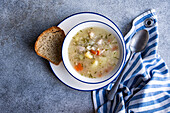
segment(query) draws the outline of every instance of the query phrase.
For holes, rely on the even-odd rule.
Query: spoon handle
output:
[[[131,51],[130,56],[123,69],[117,79],[114,85],[110,91],[109,92],[107,96],[108,101],[109,100],[113,100],[114,97],[116,92],[117,92],[119,85],[123,77],[123,72],[124,74],[125,69],[127,66],[131,58],[132,54],[132,53]]]

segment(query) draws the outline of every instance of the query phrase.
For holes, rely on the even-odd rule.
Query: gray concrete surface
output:
[[[50,68],[48,61],[45,60],[36,55],[34,51],[34,44],[39,34],[44,30],[54,25],[56,25],[62,20],[68,16],[75,13],[82,11],[88,11],[97,12],[104,15],[108,17],[112,20],[117,24],[124,35],[130,30],[132,20],[138,15],[152,8],[156,9],[158,17],[159,25],[159,32],[160,36],[159,43],[159,53],[165,61],[169,68],[170,68],[170,7],[170,0],[57,0],[41,0],[0,0],[0,113],[93,113],[93,108],[91,98],[91,92],[83,92],[74,90],[66,86],[57,79]]]

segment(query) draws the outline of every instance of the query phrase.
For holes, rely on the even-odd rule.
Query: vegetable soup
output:
[[[120,53],[118,44],[116,38],[110,33],[104,29],[103,28],[95,27],[90,27],[79,31],[72,39],[69,46],[68,51],[69,55],[69,59],[71,63],[75,70],[81,74],[81,75],[86,77],[93,78],[102,77],[108,74],[114,69],[118,62]]]

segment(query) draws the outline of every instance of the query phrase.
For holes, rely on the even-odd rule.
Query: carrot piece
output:
[[[113,66],[109,67],[106,69],[105,70],[106,74],[107,73],[113,69],[112,67]]]
[[[108,69],[105,69],[105,72],[108,73]]]
[[[90,51],[92,54],[96,54],[96,51],[95,51],[91,49]]]
[[[114,51],[118,49],[118,46],[114,46],[112,49],[112,51]]]
[[[97,55],[100,55],[100,50],[97,50]]]
[[[78,63],[78,67],[80,71],[84,69],[83,68],[82,64]]]
[[[73,67],[76,69],[74,70],[79,71],[79,69],[77,65]]]
[[[110,42],[110,40],[107,41]]]
[[[76,71],[82,71],[83,69],[83,68],[82,64],[78,63],[79,64],[74,66],[74,67]]]
[[[98,77],[102,77],[102,74],[99,74]]]

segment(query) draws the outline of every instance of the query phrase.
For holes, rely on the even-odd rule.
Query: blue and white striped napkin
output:
[[[113,82],[102,89],[96,90],[92,92],[93,100],[93,101],[95,112],[102,113],[146,113],[144,112],[150,113],[154,112],[165,113],[170,112],[170,76],[168,72],[168,69],[165,63],[157,53],[158,43],[159,34],[158,33],[158,26],[156,13],[154,9],[152,9],[142,14],[136,18],[135,18],[133,22],[132,27],[128,34],[124,37],[127,47],[129,47],[129,41],[134,35],[134,34],[140,30],[145,29],[149,32],[149,41],[146,48],[143,52],[135,53],[132,57],[124,73],[124,76],[122,80],[119,88],[115,96],[113,101],[107,101],[106,95],[107,91],[111,89],[114,84]],[[144,20],[148,18],[152,18],[155,22],[155,26],[148,28],[147,29],[144,25]],[[129,50],[127,48],[127,59],[129,55]]]

